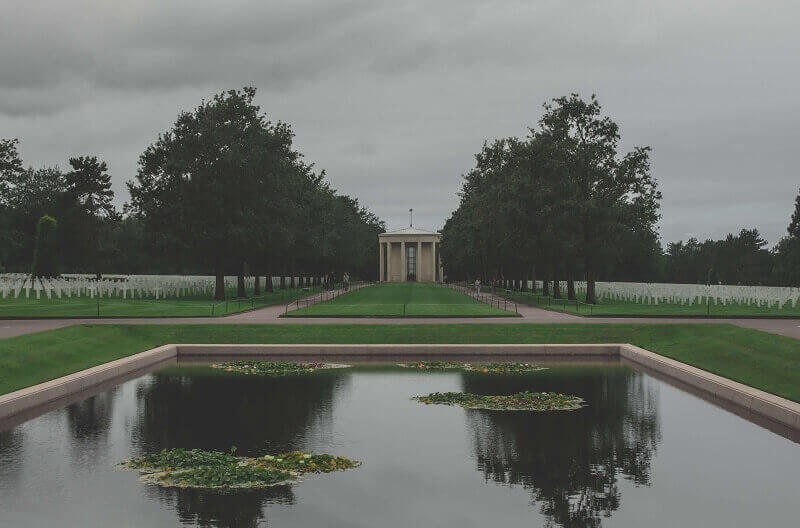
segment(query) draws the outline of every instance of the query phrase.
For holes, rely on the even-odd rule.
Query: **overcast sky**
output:
[[[69,156],[91,154],[108,161],[119,203],[127,199],[124,182],[135,175],[138,156],[179,114],[219,91],[251,85],[259,89],[257,100],[270,118],[292,124],[299,150],[326,172],[336,189],[356,197],[395,229],[407,225],[409,207],[415,208],[415,226],[438,229],[456,206],[461,179],[485,139],[523,135],[540,117],[542,103],[561,94],[597,94],[607,113],[620,123],[624,148],[649,144],[653,149],[652,170],[663,192],[661,231],[664,240],[717,237],[744,227],[757,227],[772,245],[784,234],[800,183],[796,159],[800,113],[800,4],[795,0],[530,0],[516,1],[436,0],[392,2],[377,0],[266,1],[262,0],[4,0],[0,20],[0,137],[19,137],[25,165],[66,165]]]

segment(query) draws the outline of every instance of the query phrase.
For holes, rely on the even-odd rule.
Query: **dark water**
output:
[[[592,526],[625,527],[722,526],[796,526],[800,468],[800,446],[652,377],[616,363],[590,364],[553,364],[549,370],[523,377],[491,377],[470,373],[417,372],[375,365],[326,372],[312,377],[275,379],[233,375],[194,365],[167,368],[0,432],[0,527],[123,527],[200,526],[381,527]],[[117,461],[173,446],[226,450],[233,444],[240,454],[254,455],[296,449],[344,455],[365,462],[361,468],[266,490],[222,494],[204,491],[166,489],[140,483],[135,473],[115,470]],[[419,404],[410,400],[413,395],[452,390],[497,394],[526,390],[570,392],[586,399],[588,407],[575,412],[535,413],[484,411]]]

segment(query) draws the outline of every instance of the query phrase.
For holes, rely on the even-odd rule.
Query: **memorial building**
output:
[[[388,232],[379,235],[379,282],[404,282],[409,281],[432,282],[441,282],[443,278],[443,272],[439,251],[441,233],[410,227],[399,230]]]

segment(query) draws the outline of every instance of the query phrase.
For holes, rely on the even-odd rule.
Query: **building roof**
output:
[[[381,235],[440,235],[440,233],[433,231],[410,227],[405,228],[401,229],[384,233]]]

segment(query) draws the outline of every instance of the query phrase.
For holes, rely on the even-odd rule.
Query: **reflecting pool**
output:
[[[667,383],[619,362],[544,362],[549,369],[525,375],[493,375],[461,371],[418,371],[387,364],[355,364],[353,368],[319,371],[309,376],[273,378],[230,373],[194,363],[164,368],[0,431],[0,527],[158,527],[165,526],[410,527],[558,526],[563,527],[796,526],[800,447],[791,441]],[[227,493],[160,487],[139,482],[136,473],[117,470],[115,465],[124,459],[176,447],[228,450],[235,445],[239,455],[255,456],[297,449],[345,456],[364,462],[356,470],[310,477],[292,485]],[[547,413],[474,410],[416,403],[411,397],[438,391],[507,394],[525,390],[579,395],[588,405],[580,410]]]

